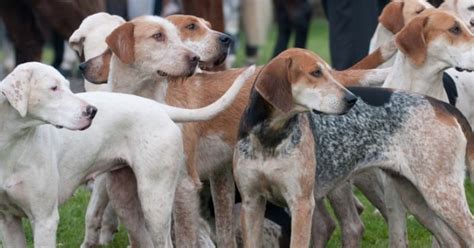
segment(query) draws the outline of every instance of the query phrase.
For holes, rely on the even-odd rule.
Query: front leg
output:
[[[0,214],[0,228],[2,232],[2,243],[5,248],[26,248],[26,241],[24,232],[22,226],[21,218],[14,216],[10,215],[6,215]]]
[[[31,222],[33,227],[34,233],[34,248],[47,248],[56,247],[56,234],[59,221],[59,215],[58,208],[56,203],[54,208],[49,211],[43,211],[39,210],[33,212],[33,219]]]
[[[289,202],[289,206],[291,213],[292,217],[292,221],[291,225],[292,227],[292,231],[290,245],[291,248],[304,248],[309,247],[311,236],[312,216],[315,203],[312,193],[307,197],[302,197],[297,199],[293,202]]]
[[[223,166],[224,169],[210,177],[210,183],[212,198],[215,210],[217,247],[230,247],[228,248],[236,247],[236,244],[233,226],[233,210],[235,199],[235,188],[234,181],[230,165],[228,166]]]
[[[261,196],[254,196],[246,195],[243,191],[242,194],[241,221],[242,231],[243,240],[245,248],[258,248],[262,247],[262,233],[266,203],[266,199]]]

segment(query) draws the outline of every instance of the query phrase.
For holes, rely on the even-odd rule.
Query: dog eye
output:
[[[194,30],[198,27],[193,23],[192,23],[188,25],[187,24],[186,29],[190,30]]]
[[[54,86],[50,88],[52,91],[56,91],[58,88],[58,86]]]
[[[449,29],[449,33],[450,32],[453,34],[457,35],[461,33],[461,28],[457,25],[454,26]]]
[[[425,10],[425,8],[422,8],[417,10],[414,12],[417,14],[419,14]]]
[[[164,35],[161,33],[155,33],[157,34],[153,34],[152,37],[153,38],[158,41],[164,41]]]
[[[319,69],[316,70],[312,72],[311,73],[312,76],[315,77],[321,77],[323,74],[321,70]]]

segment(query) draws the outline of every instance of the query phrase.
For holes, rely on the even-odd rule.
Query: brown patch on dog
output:
[[[423,64],[426,58],[427,54],[427,44],[425,40],[424,33],[424,27],[428,20],[427,17],[416,17],[401,30],[396,36],[396,42],[397,46],[414,64],[419,66]]]
[[[293,108],[293,103],[292,92],[289,77],[289,71],[292,64],[292,59],[290,58],[277,57],[264,67],[261,72],[257,77],[255,84],[255,89],[259,92],[262,97],[274,107],[279,110],[283,112],[290,112]]]
[[[402,2],[391,2],[384,8],[381,14],[378,19],[381,24],[388,30],[394,34],[398,33],[404,26],[405,25],[404,20],[403,11],[404,3]]]
[[[135,26],[132,22],[128,22],[123,24],[117,28],[106,38],[106,42],[109,47],[112,51],[123,63],[128,64],[133,63],[135,59],[135,43],[134,32]]]
[[[96,84],[103,84],[107,83],[110,67],[110,62],[112,55],[112,51],[108,48],[104,53],[96,57],[90,59],[84,63],[87,65],[83,73],[84,78],[90,82]]]
[[[181,40],[185,41],[186,40],[201,40],[206,34],[209,28],[203,20],[204,19],[189,15],[172,15],[165,18],[171,22],[179,29],[179,33]]]

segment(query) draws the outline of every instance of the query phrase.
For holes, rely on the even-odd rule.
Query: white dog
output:
[[[170,230],[171,212],[176,185],[180,175],[184,170],[183,148],[181,132],[172,119],[180,121],[192,121],[210,119],[230,104],[245,81],[255,71],[253,66],[237,79],[235,84],[216,102],[207,107],[195,110],[181,109],[159,104],[154,101],[130,95],[100,92],[73,95],[69,88],[69,82],[51,67],[35,62],[20,65],[0,83],[0,109],[2,117],[0,121],[0,209],[0,226],[3,233],[3,243],[5,247],[27,247],[21,224],[21,217],[27,217],[31,220],[34,232],[34,247],[55,247],[57,225],[59,220],[58,205],[70,197],[77,187],[95,174],[113,169],[125,164],[132,168],[137,178],[138,192],[149,231],[153,238],[153,246],[158,247],[171,247]],[[80,132],[70,130],[85,130]]]

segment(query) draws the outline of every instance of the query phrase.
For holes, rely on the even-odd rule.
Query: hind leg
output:
[[[107,191],[110,199],[110,203],[115,210],[117,215],[127,230],[132,247],[154,247],[151,238],[145,225],[145,221],[139,199],[137,193],[137,185],[135,176],[133,172],[129,167],[127,167],[110,172],[110,176],[107,177]]]
[[[387,220],[387,212],[384,200],[384,196],[383,183],[379,177],[378,173],[373,170],[369,170],[358,174],[352,179],[354,184],[364,195],[371,203],[380,212],[383,217]]]
[[[175,205],[173,210],[174,226],[176,247],[198,247],[198,240],[199,202],[199,196],[197,188],[191,177],[184,175],[179,181],[176,190]]]
[[[311,234],[314,248],[321,248],[326,247],[329,240],[336,227],[336,224],[327,210],[324,204],[324,199],[316,199],[315,207],[313,213]]]
[[[364,226],[357,211],[352,190],[352,184],[346,182],[344,184],[330,192],[328,198],[333,208],[341,226],[342,234],[343,247],[360,247],[363,235],[364,230]]]
[[[86,220],[85,237],[83,242],[80,248],[92,247],[96,247],[99,243],[99,238],[103,214],[107,205],[109,201],[107,193],[106,184],[106,179],[107,173],[99,175],[94,182],[93,189],[86,213]]]
[[[407,209],[417,218],[420,223],[430,230],[433,234],[441,247],[463,247],[462,242],[448,225],[433,212],[427,205],[423,197],[413,185],[407,179],[394,175],[388,177],[386,182],[393,187],[395,187]]]
[[[118,232],[118,225],[119,225],[116,213],[111,204],[109,203],[106,208],[102,218],[101,229],[100,231],[99,244],[104,246],[111,242],[113,238],[114,234]]]
[[[461,168],[457,173],[452,171],[447,173],[417,175],[418,188],[430,208],[447,223],[466,244],[470,247],[474,247],[474,220],[467,203],[464,189],[463,180],[464,171]]]
[[[211,176],[210,183],[212,198],[215,210],[216,231],[217,245],[219,247],[236,247],[233,225],[233,209],[235,198],[235,186],[230,164],[226,166],[222,166],[223,169]]]
[[[22,227],[21,218],[16,217],[16,216],[0,214],[0,230],[2,234],[2,241],[3,247],[8,248],[27,248],[25,234]]]

